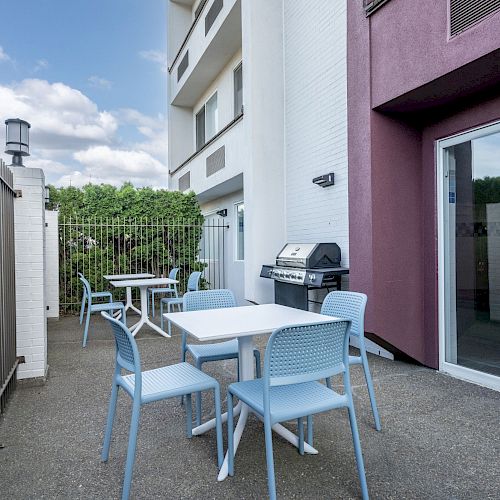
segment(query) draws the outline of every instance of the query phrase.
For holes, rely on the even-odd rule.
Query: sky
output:
[[[63,186],[105,182],[117,185],[129,180],[136,186],[167,187],[166,70],[166,0],[0,0],[0,10],[3,20],[0,32],[0,115],[2,130],[0,137],[0,157],[9,165],[12,157],[3,153],[5,141],[5,118],[20,118],[30,122],[30,157],[23,159],[26,166],[44,169],[47,183]]]

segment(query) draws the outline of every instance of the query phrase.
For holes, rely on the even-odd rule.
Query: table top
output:
[[[126,280],[137,279],[154,278],[155,276],[154,274],[148,273],[139,273],[135,274],[125,274],[107,275],[103,275],[104,279],[109,280]]]
[[[208,341],[264,334],[268,334],[279,327],[309,323],[333,321],[338,318],[276,304],[264,304],[262,305],[246,306],[195,311],[170,313],[163,314],[165,318],[200,341]]]
[[[111,285],[115,287],[145,287],[160,285],[166,285],[177,284],[179,280],[175,280],[168,278],[149,278],[147,279],[137,279],[125,280],[111,281]]]

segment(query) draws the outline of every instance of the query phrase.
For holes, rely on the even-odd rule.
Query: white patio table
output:
[[[170,337],[170,335],[164,331],[150,320],[148,314],[148,304],[147,291],[148,287],[159,285],[162,286],[166,285],[177,284],[179,281],[168,278],[149,278],[145,279],[141,279],[123,280],[111,281],[111,285],[117,288],[122,287],[139,287],[140,291],[141,310],[140,312],[141,316],[140,320],[129,328],[130,332],[135,336],[145,323],[146,324],[162,336],[166,337]]]
[[[226,340],[233,338],[238,338],[239,354],[240,380],[249,380],[254,378],[253,350],[253,336],[267,334],[280,327],[300,324],[332,321],[333,317],[275,304],[258,305],[172,313],[165,313],[164,317],[192,336],[200,341]],[[240,415],[234,433],[234,446],[235,454],[245,426],[250,408],[240,401],[234,408],[234,416]],[[298,448],[298,437],[280,424],[275,424],[272,429]],[[215,427],[215,418],[193,429],[193,435],[200,435]],[[227,453],[218,477],[219,482],[223,480],[228,476],[228,458]],[[305,442],[304,450],[310,454],[316,454],[317,450]],[[224,423],[227,419],[227,412],[222,417]]]
[[[154,278],[156,275],[149,273],[138,273],[134,274],[126,274],[108,275],[104,275],[103,278],[109,281],[122,280],[140,279],[147,278]],[[126,298],[125,311],[131,309],[138,314],[141,315],[141,311],[133,305],[132,300],[131,287],[126,287]]]

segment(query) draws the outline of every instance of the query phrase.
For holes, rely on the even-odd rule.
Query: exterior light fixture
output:
[[[326,187],[334,185],[334,173],[330,173],[317,177],[312,180],[313,183],[322,187]]]
[[[217,210],[216,214],[221,217],[226,217],[227,215],[227,209],[222,209],[218,211]]]
[[[28,122],[20,119],[8,119],[5,121],[6,127],[6,148],[5,153],[12,155],[12,166],[17,167],[23,167],[22,156],[29,156],[29,130],[31,126]]]

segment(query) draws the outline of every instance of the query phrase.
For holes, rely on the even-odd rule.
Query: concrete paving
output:
[[[370,356],[370,361],[382,424],[382,432],[375,431],[361,367],[352,368],[356,407],[369,489],[371,498],[418,499],[500,499],[500,393],[458,380],[419,366]],[[49,322],[49,375],[47,383],[40,387],[18,386],[0,423],[0,497],[6,499],[58,498],[113,499],[120,497],[130,417],[130,400],[122,394],[119,400],[109,463],[100,463],[100,453],[113,369],[114,344],[107,326],[98,315],[93,320],[87,348],[81,348],[82,330],[75,316]],[[220,483],[216,482],[215,432],[188,440],[185,436],[184,409],[176,399],[143,406],[131,498],[162,498],[207,499],[212,498],[261,499],[267,496],[263,427],[255,417],[250,418],[237,454],[235,476]],[[315,443],[319,455],[301,457],[295,449],[278,437],[273,438],[278,497],[294,499],[359,498],[360,492],[346,412],[337,410],[315,417]],[[144,328],[137,337],[144,370],[179,361],[180,335],[166,340]],[[235,362],[208,363],[205,370],[221,382],[224,396],[227,384],[235,379]],[[207,395],[204,401],[205,418],[210,416],[212,401]],[[285,425],[294,430],[294,422]]]

